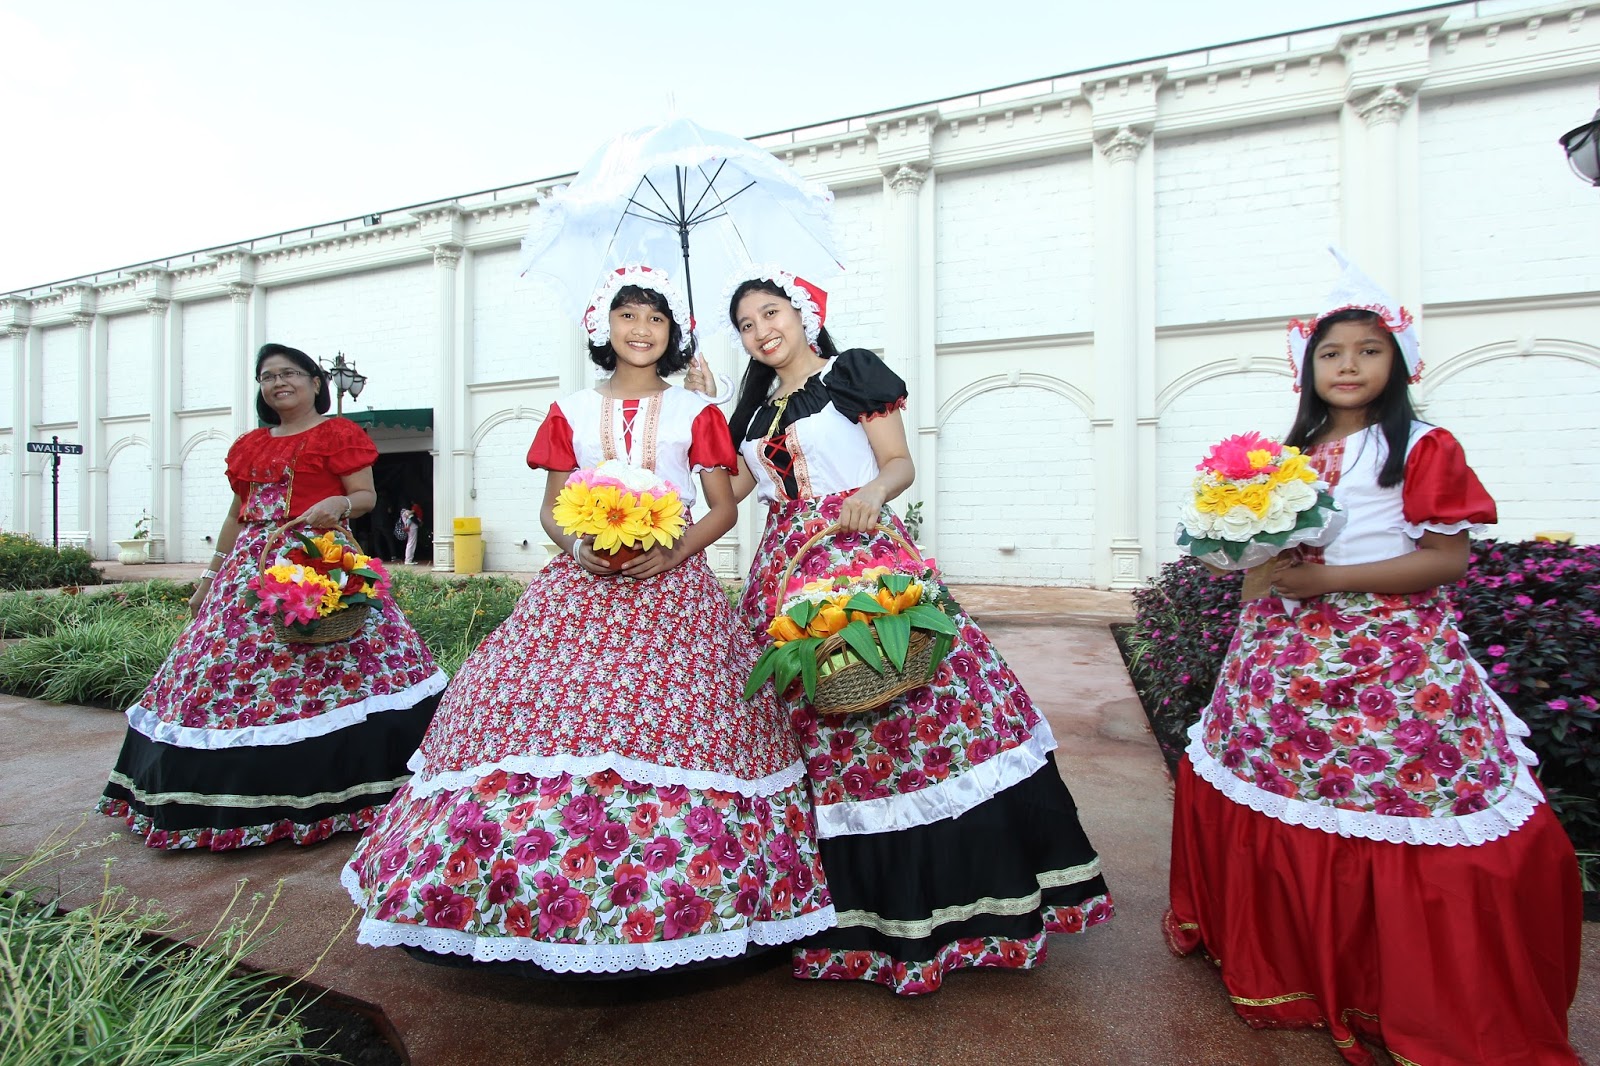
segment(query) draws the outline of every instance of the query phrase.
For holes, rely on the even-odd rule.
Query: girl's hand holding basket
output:
[[[744,691],[749,700],[770,677],[781,694],[799,680],[808,701],[820,714],[852,714],[880,708],[905,693],[930,683],[938,664],[948,655],[958,631],[953,621],[939,607],[938,585],[914,575],[873,568],[859,574],[812,583],[787,600],[767,631],[775,640],[758,659]],[[796,564],[819,539],[842,530],[837,524],[816,533],[793,556],[777,587],[786,591]],[[878,527],[921,563],[916,547],[887,526]]]

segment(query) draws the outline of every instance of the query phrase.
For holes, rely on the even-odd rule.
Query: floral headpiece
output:
[[[815,284],[777,267],[763,266],[741,274],[728,287],[723,300],[724,306],[731,304],[733,296],[740,286],[751,280],[770,281],[783,290],[800,316],[807,341],[815,351],[826,316],[827,293]],[[730,329],[737,335],[737,325],[730,322]]]
[[[583,316],[583,325],[592,343],[600,347],[610,342],[610,325],[609,314],[612,302],[620,289],[628,285],[656,291],[665,299],[674,320],[679,326],[681,335],[680,350],[688,351],[693,342],[694,323],[685,299],[665,272],[646,265],[635,265],[618,268],[606,277],[593,296]]]
[[[1337,249],[1329,247],[1342,271],[1339,280],[1324,302],[1324,308],[1309,321],[1294,319],[1287,326],[1287,350],[1295,392],[1301,391],[1299,382],[1305,345],[1320,323],[1331,315],[1347,310],[1364,310],[1377,315],[1385,327],[1395,338],[1413,384],[1419,381],[1424,365],[1420,355],[1419,340],[1412,315],[1358,267],[1352,263]]]

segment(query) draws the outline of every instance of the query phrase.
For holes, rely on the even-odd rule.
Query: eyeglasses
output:
[[[267,371],[260,373],[256,379],[260,385],[268,386],[280,381],[291,383],[307,379],[311,376],[301,369],[286,369],[277,372]]]

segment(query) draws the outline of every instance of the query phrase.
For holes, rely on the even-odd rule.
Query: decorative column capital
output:
[[[891,172],[885,175],[892,191],[898,194],[914,195],[920,191],[928,176],[927,168],[903,162]]]
[[[79,312],[72,315],[71,320],[74,327],[85,330],[89,328],[94,322],[95,315],[91,313],[87,313]]]
[[[28,327],[23,325],[12,325],[5,326],[4,335],[7,339],[16,340],[25,338],[28,332]]]
[[[230,300],[236,305],[244,304],[249,301],[252,293],[252,285],[240,283],[234,283],[227,286],[227,290]]]
[[[150,298],[145,301],[146,309],[149,314],[154,317],[161,317],[166,314],[170,305],[171,301],[163,298]]]
[[[1388,85],[1373,94],[1360,103],[1353,103],[1358,114],[1369,128],[1391,123],[1398,123],[1412,102],[1412,97],[1408,96],[1395,85]]]
[[[431,247],[435,265],[441,267],[454,270],[463,255],[463,246],[451,244],[444,244]]]
[[[1136,161],[1149,139],[1128,126],[1122,126],[1109,136],[1096,142],[1103,156],[1112,164]]]

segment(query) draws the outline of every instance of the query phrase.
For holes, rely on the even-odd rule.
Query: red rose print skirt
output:
[[[1055,765],[1053,734],[1010,668],[974,621],[952,601],[950,612],[961,633],[932,682],[871,713],[821,717],[802,701],[789,704],[816,803],[823,858],[839,918],[838,927],[815,938],[796,954],[795,974],[805,978],[869,980],[905,995],[936,991],[951,970],[970,967],[1031,968],[1044,958],[1046,932],[1078,931],[1109,919],[1113,912],[1096,853],[1079,824],[1075,804]],[[848,493],[774,504],[741,601],[742,620],[761,638],[784,597],[777,585],[787,564],[812,535],[834,522]],[[819,540],[794,567],[794,584],[885,563],[915,566],[887,536],[843,534]],[[881,521],[904,534],[898,519],[885,507]],[[942,582],[936,571],[928,569],[923,581]]]
[[[724,592],[700,554],[675,569],[643,581],[593,576],[565,556],[536,575],[512,614],[463,664],[412,764],[417,775],[380,814],[342,875],[354,901],[365,911],[358,939],[373,946],[401,945],[475,961],[529,963],[548,972],[598,974],[645,971],[740,956],[753,946],[791,942],[831,925],[834,917],[817,850],[814,822],[797,745],[770,693],[746,703],[741,690],[757,653],[753,642],[734,622]]]
[[[360,632],[347,640],[318,645],[284,644],[245,603],[244,593],[274,522],[287,516],[287,482],[252,486],[239,532],[198,615],[179,638],[138,702],[127,711],[129,730],[98,809],[127,823],[151,848],[228,850],[287,838],[304,845],[320,841],[335,831],[362,829],[409,775],[405,763],[423,734],[446,681],[421,639],[386,592]]]

